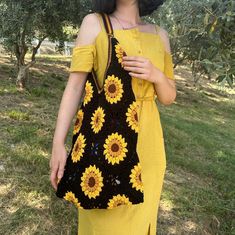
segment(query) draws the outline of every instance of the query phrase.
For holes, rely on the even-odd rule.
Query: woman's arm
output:
[[[174,102],[174,101],[176,97],[176,90],[175,81],[172,79],[166,77],[164,73],[158,70],[155,70],[155,76],[152,76],[157,78],[155,82],[154,83],[154,87],[157,94],[158,99],[161,103],[165,105],[169,105]],[[165,46],[165,50],[169,53],[171,53],[169,38],[168,34],[166,30],[162,28],[161,27],[159,33]]]
[[[57,187],[57,180],[62,178],[66,161],[67,155],[64,144],[65,144],[67,134],[72,121],[75,114],[77,110],[84,88],[88,72],[81,72],[71,72],[69,76],[67,84],[62,97],[58,113],[54,135],[53,139],[52,154],[50,162],[51,174],[50,178],[52,186],[56,189]],[[96,36],[99,29],[97,26],[97,17],[93,14],[87,14],[83,19],[76,42],[75,46],[82,45],[93,44]]]
[[[56,144],[64,144],[66,139],[67,134],[72,121],[75,114],[80,101],[87,75],[87,72],[78,72],[74,73],[70,73],[68,81],[62,97],[61,101],[57,118],[56,126],[53,141],[53,145]]]

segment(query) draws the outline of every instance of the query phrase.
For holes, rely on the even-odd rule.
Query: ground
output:
[[[201,81],[199,86],[194,88],[188,66],[184,65],[175,69],[175,73],[177,88],[177,97],[174,103],[169,106],[162,105],[157,101],[160,112],[164,134],[167,162],[167,169],[164,182],[159,211],[158,230],[158,235],[192,235],[234,235],[235,215],[235,151],[234,147],[235,139],[235,117],[234,113],[235,103],[235,91],[214,82]],[[15,86],[16,73],[10,57],[0,55],[0,134],[0,190],[1,202],[0,221],[1,229],[0,234],[41,234],[62,234],[75,235],[77,230],[77,212],[74,206],[59,199],[55,195],[49,180],[49,160],[51,152],[51,146],[59,104],[68,78],[68,69],[70,58],[55,56],[40,56],[37,63],[31,70],[31,74],[25,91],[18,91]],[[70,129],[66,144],[68,151],[71,144],[72,129]]]

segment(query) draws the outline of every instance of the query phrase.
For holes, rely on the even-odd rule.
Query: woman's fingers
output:
[[[143,67],[145,63],[144,62],[134,61],[124,61],[122,62],[123,66],[132,66],[139,67]]]
[[[51,171],[50,180],[52,185],[55,190],[57,190],[57,173],[58,167],[57,169],[54,167],[52,167]]]
[[[129,73],[129,74],[134,77],[147,80],[150,82],[155,83],[156,81],[156,70],[157,70],[153,64],[148,58],[138,57],[132,57],[130,56],[123,60],[122,64],[125,70],[130,72]]]
[[[124,66],[124,70],[125,69],[132,72],[141,73],[146,73],[146,69],[144,68],[134,67]]]
[[[147,80],[147,76],[144,74],[137,73],[131,72],[128,73],[133,77],[145,80]]]
[[[64,169],[65,163],[64,161],[61,161],[59,165],[59,169],[57,174],[57,178],[60,179],[61,179],[64,173]]]
[[[137,78],[147,79],[146,76],[148,73],[148,62],[149,60],[145,58],[141,57],[134,57],[128,56],[126,60],[123,60],[123,66],[125,70],[129,71],[129,74],[132,76],[139,77]]]
[[[141,56],[123,56],[123,61],[132,61],[132,60],[141,62],[145,62],[146,60],[146,58]]]
[[[54,189],[57,190],[58,184],[60,180],[63,176],[67,158],[67,153],[64,145],[56,145],[58,146],[53,146],[52,155],[50,162],[50,167],[51,171],[50,178],[51,183]]]

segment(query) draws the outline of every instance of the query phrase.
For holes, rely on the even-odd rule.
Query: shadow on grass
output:
[[[77,228],[77,212],[76,208],[65,201],[56,197],[54,190],[51,185],[49,179],[49,153],[48,148],[51,144],[48,145],[47,139],[40,139],[37,134],[37,125],[34,127],[18,127],[16,132],[9,133],[9,140],[1,145],[1,164],[4,170],[1,171],[1,196],[3,199],[2,203],[1,218],[2,223],[1,230],[1,234],[76,234]]]

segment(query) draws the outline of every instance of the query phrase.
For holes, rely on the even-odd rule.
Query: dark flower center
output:
[[[100,122],[99,121],[99,116],[97,116],[95,120],[96,123]]]
[[[135,120],[138,121],[138,116],[136,112],[134,115]]]
[[[116,90],[116,85],[114,84],[110,84],[108,88],[108,90],[110,93],[114,93]]]
[[[119,149],[119,145],[115,143],[113,145],[112,143],[111,149],[113,152],[117,152]]]
[[[75,151],[78,151],[79,149],[79,144],[76,144]]]
[[[94,177],[90,177],[88,181],[89,188],[90,187],[94,187],[95,183],[95,181]]]
[[[75,124],[76,125],[78,125],[80,122],[79,118],[77,118]]]

